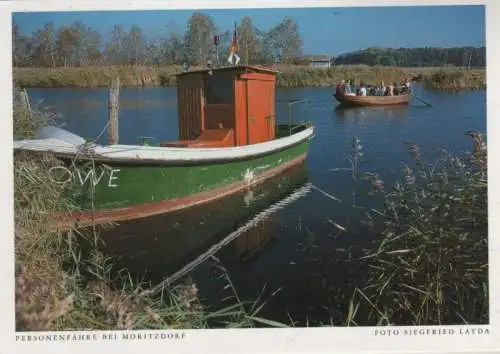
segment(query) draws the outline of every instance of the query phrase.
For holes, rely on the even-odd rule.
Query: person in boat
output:
[[[359,96],[367,96],[367,90],[365,85],[362,81],[360,84],[359,92]]]
[[[384,95],[387,96],[393,96],[394,94],[394,86],[390,84],[386,87],[386,91]]]
[[[400,89],[399,85],[397,85],[396,81],[393,85],[393,95],[399,95],[401,90]]]
[[[345,80],[342,80],[341,83],[336,86],[336,94],[337,96],[341,96],[345,94]]]
[[[381,81],[380,84],[378,92],[379,97],[380,96],[384,96],[386,91],[386,87],[384,81]]]
[[[409,94],[411,91],[410,80],[408,77],[403,84],[402,86],[403,90],[402,88],[402,93]]]
[[[350,96],[354,95],[354,93],[352,91],[352,81],[350,80],[348,80],[345,86],[345,95]]]
[[[349,80],[348,80],[345,85],[344,88],[344,94],[347,94],[351,92],[351,85]]]
[[[361,87],[363,86],[361,81],[359,80],[357,80],[356,87],[356,95],[361,96]]]

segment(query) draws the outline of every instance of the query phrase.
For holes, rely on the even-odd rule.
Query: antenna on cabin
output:
[[[183,70],[183,72],[185,72],[189,71],[189,62],[186,54],[184,54],[182,66]]]
[[[214,44],[216,48],[216,65],[214,66],[218,67],[219,65],[219,48],[221,37],[221,36],[222,35],[218,34],[213,37]]]
[[[212,60],[207,60],[207,68],[209,69],[208,73],[211,77],[213,75],[212,66]]]

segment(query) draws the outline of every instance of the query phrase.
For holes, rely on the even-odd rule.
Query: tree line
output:
[[[334,59],[334,64],[352,65],[357,64],[390,66],[409,67],[424,67],[447,66],[474,67],[486,67],[486,47],[464,47],[444,48],[436,47],[414,48],[400,48],[396,49],[390,48],[378,48],[374,47],[358,51],[340,55]]]
[[[213,36],[220,36],[219,53],[221,62],[226,60],[232,41],[233,29],[220,30],[209,15],[199,12],[194,12],[188,21],[184,35],[169,26],[165,26],[164,33],[157,35],[149,35],[135,24],[127,29],[120,25],[115,25],[106,41],[101,33],[79,21],[56,28],[53,23],[48,23],[42,28],[37,30],[30,35],[22,35],[20,26],[14,22],[12,27],[13,49],[13,67],[75,67],[105,65],[164,65],[181,64],[186,60],[192,65],[206,65],[209,59],[214,62],[217,54]],[[260,30],[254,26],[250,17],[243,17],[237,27],[238,47],[242,64],[291,63],[302,54],[302,40],[299,33],[299,26],[293,19],[286,17],[275,26],[265,31]]]
[[[187,60],[190,65],[206,65],[210,59],[213,63],[217,55],[213,39],[216,35],[220,36],[220,43],[218,47],[219,61],[224,62],[228,54],[232,39],[232,29],[221,30],[215,24],[211,16],[195,11],[188,21],[183,35],[172,26],[165,26],[163,33],[156,35],[149,35],[136,25],[125,28],[121,25],[115,25],[106,39],[102,34],[80,21],[58,27],[49,22],[29,35],[21,34],[21,28],[15,22],[12,27],[12,41],[13,67],[71,67],[121,65],[135,65],[154,66],[178,65]],[[307,58],[303,56],[303,42],[299,32],[299,25],[292,19],[287,17],[270,29],[260,30],[254,26],[250,17],[246,16],[240,20],[237,26],[238,46],[242,64],[308,64]],[[486,47],[470,47],[446,48],[435,47],[421,48],[401,48],[397,49],[372,47],[367,49],[343,54],[330,58],[332,63],[348,65],[358,64],[409,67],[445,66],[486,67]]]

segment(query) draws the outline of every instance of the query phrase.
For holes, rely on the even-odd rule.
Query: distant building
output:
[[[313,56],[309,56],[307,57],[309,64],[310,67],[315,68],[320,68],[324,69],[325,68],[330,68],[332,65],[331,57],[323,55],[318,55],[314,56],[313,54]]]

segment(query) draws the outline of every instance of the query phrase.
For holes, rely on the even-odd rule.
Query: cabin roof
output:
[[[251,72],[274,74],[276,74],[279,72],[277,71],[260,66],[246,65],[238,65],[236,66],[230,66],[218,68],[211,68],[212,72],[225,72],[232,71],[240,73]],[[208,68],[204,68],[202,69],[190,70],[190,71],[174,74],[174,76],[180,76],[187,75],[195,73],[205,73],[211,70]]]

